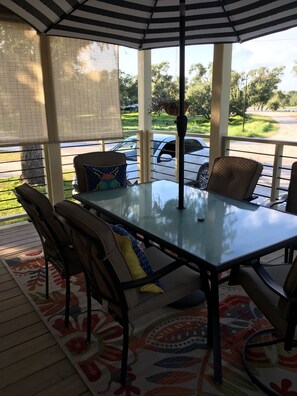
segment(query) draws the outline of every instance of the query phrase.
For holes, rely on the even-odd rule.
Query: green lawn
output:
[[[243,124],[242,117],[237,116],[229,119],[228,135],[231,136],[256,137],[262,137],[260,138],[271,137],[278,129],[278,123],[270,118],[256,115],[249,115],[246,117],[244,131],[242,129]],[[176,126],[175,121],[176,117],[167,115],[166,113],[162,113],[159,115],[153,115],[152,124],[152,130],[176,131]],[[200,133],[209,134],[210,130],[210,122],[205,120],[201,117],[189,117],[188,122],[187,131],[191,133]],[[122,113],[122,122],[124,131],[131,130],[138,130],[138,113],[132,112]]]

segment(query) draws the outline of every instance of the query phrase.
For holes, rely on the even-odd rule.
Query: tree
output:
[[[151,112],[161,112],[164,108],[164,104],[172,102],[177,102],[179,97],[179,86],[178,79],[174,79],[173,76],[168,74],[169,66],[169,62],[162,62],[158,64],[152,65],[152,89]]]
[[[202,64],[198,63],[199,64],[192,65],[188,73],[195,75],[191,79],[186,95],[186,99],[190,105],[188,110],[189,114],[194,116],[201,115],[206,119],[209,120],[211,115],[212,86],[212,66],[211,62],[206,68]]]
[[[281,67],[276,67],[271,70],[267,67],[263,67],[249,71],[248,75],[247,92],[248,101],[250,106],[254,106],[258,109],[263,110],[267,104],[269,100],[273,97],[274,93],[278,86],[281,81],[281,77],[285,68],[284,66],[279,66]]]
[[[138,102],[138,81],[136,76],[132,76],[121,71],[120,72],[119,80],[120,84],[120,96],[121,106],[126,106],[132,104],[134,104]]]
[[[284,108],[290,104],[289,99],[290,101],[290,97],[286,94],[279,90],[277,91],[275,91],[273,97],[268,101],[267,105],[270,110],[275,111],[282,107]]]
[[[288,105],[293,107],[297,107],[297,91],[290,91],[286,93],[286,97],[288,102]]]
[[[229,111],[231,115],[239,115],[245,117],[246,110],[249,106],[249,103],[247,95],[247,75],[244,73],[239,73],[235,71],[231,71],[231,77],[230,96],[230,100]]]
[[[41,185],[45,185],[45,178],[43,162],[43,153],[42,146],[38,144],[33,144],[27,145],[22,146],[21,158],[22,168],[22,172],[21,179],[26,182],[30,184],[37,185],[35,184]]]

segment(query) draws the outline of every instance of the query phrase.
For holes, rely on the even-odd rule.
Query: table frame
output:
[[[219,274],[228,269],[235,268],[244,263],[247,264],[253,260],[257,260],[261,257],[275,251],[288,246],[297,239],[297,228],[295,236],[286,240],[281,240],[280,242],[261,250],[256,251],[252,251],[244,256],[230,261],[219,267],[213,265],[189,252],[179,248],[175,245],[132,223],[127,219],[115,214],[96,203],[92,202],[92,192],[73,195],[75,198],[86,206],[85,207],[94,209],[98,212],[115,220],[137,233],[141,234],[145,239],[150,240],[158,244],[162,247],[170,250],[194,263],[198,266],[203,277],[208,279],[210,284],[209,295],[207,295],[208,311],[208,329],[211,329],[211,335],[208,331],[207,344],[213,348],[214,364],[214,379],[217,384],[222,384],[221,342],[220,335],[219,290],[219,284],[221,283],[219,279]],[[183,209],[175,209],[178,210],[185,210]],[[250,203],[249,205],[255,205]]]

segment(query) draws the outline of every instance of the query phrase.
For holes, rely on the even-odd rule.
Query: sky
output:
[[[238,72],[246,72],[252,69],[264,66],[271,68],[279,66],[286,66],[282,80],[278,87],[283,91],[297,90],[297,78],[292,75],[292,69],[295,59],[297,62],[297,28],[293,28],[282,32],[266,36],[240,44],[233,44],[232,63],[232,69]],[[212,61],[213,49],[213,45],[202,45],[198,46],[187,46],[185,55],[186,59],[185,69],[187,74],[191,65],[197,63],[201,63],[206,66]],[[170,65],[169,73],[174,76],[178,76],[179,72],[179,53],[178,48],[164,48],[160,49],[152,50],[152,64],[157,64],[165,61],[169,61]],[[126,73],[132,75],[137,75],[137,50],[120,47],[120,69]]]

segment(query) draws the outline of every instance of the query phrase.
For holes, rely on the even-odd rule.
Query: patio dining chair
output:
[[[43,249],[45,264],[46,276],[45,280],[46,298],[49,298],[49,263],[51,263],[59,272],[66,282],[65,320],[65,326],[68,326],[69,322],[70,300],[70,277],[84,271],[80,261],[75,252],[63,228],[53,214],[54,209],[47,197],[36,189],[25,183],[25,184],[16,187],[14,191],[19,203],[22,205],[33,224],[40,238]]]
[[[85,270],[89,292],[101,304],[103,300],[108,302],[108,310],[123,328],[123,345],[120,382],[125,385],[126,379],[129,338],[129,323],[148,313],[153,312],[201,288],[207,283],[202,281],[202,275],[187,266],[185,260],[173,258],[155,247],[145,248],[144,253],[151,268],[151,272],[144,272],[126,236],[120,236],[113,232],[110,226],[104,221],[76,203],[68,201],[64,201],[55,205],[56,214],[63,225],[84,266]],[[91,337],[90,333],[91,311],[88,311],[87,340],[90,341]]]
[[[127,165],[126,162],[126,157],[124,153],[113,151],[106,152],[94,152],[79,154],[74,157],[73,161],[76,174],[75,193],[80,193],[92,191],[98,191],[112,188],[125,187],[131,184],[127,181],[126,170]],[[101,218],[111,223],[115,221],[101,213],[95,213]],[[85,205],[84,206],[93,213],[93,209],[92,209]]]
[[[79,154],[74,157],[73,161],[76,174],[76,192],[81,193],[89,191],[126,186],[127,185],[126,170],[126,154],[113,151],[103,152],[94,152]]]
[[[297,215],[297,162],[293,162],[291,169],[291,174],[287,194],[281,199],[270,202],[267,206],[271,208],[282,208],[284,204],[284,211],[292,214]],[[297,244],[295,243],[289,247],[285,248],[285,262],[292,263],[295,249],[297,251]]]
[[[293,347],[297,347],[297,327],[297,259],[291,264],[285,264],[270,266],[261,265],[257,260],[249,266],[241,266],[231,284],[240,283],[245,291],[262,312],[267,319],[272,324],[273,328],[259,331],[252,334],[245,343],[243,349],[243,362],[246,370],[250,377],[262,390],[268,394],[274,394],[261,379],[258,370],[252,369],[249,364],[248,354],[251,349],[269,345],[273,345],[283,343],[284,351],[291,351]],[[263,336],[271,333],[275,336],[264,342]],[[254,352],[259,356],[260,351],[254,350]],[[260,341],[256,343],[256,338]],[[288,356],[287,361],[290,361]]]
[[[228,156],[223,157],[219,157],[215,159],[213,167],[210,174],[206,190],[212,192],[231,198],[241,200],[246,200],[250,201],[254,198],[253,193],[263,169],[263,165],[260,163],[254,160],[242,157]]]

